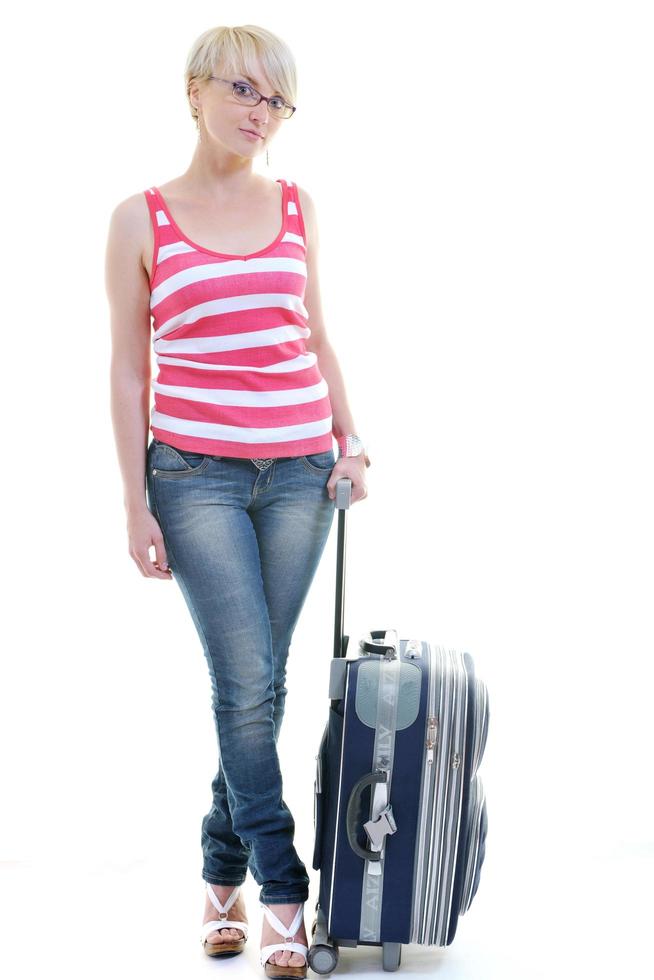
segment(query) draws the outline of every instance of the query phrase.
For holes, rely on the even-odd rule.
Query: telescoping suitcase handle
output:
[[[352,481],[348,478],[343,477],[336,482],[335,505],[338,511],[337,565],[336,576],[336,586],[333,657],[338,658],[345,657],[349,638],[343,634],[344,620],[345,553],[346,537],[346,511],[350,508]]]
[[[338,511],[337,563],[336,578],[333,658],[345,658],[349,637],[344,634],[345,551],[346,545],[346,511],[350,508],[352,481],[348,478],[342,477],[336,483],[335,505]],[[396,658],[400,644],[396,630],[373,630],[368,635],[370,639],[360,641],[360,648],[368,653],[381,655],[387,658]],[[376,638],[382,642],[375,642]]]

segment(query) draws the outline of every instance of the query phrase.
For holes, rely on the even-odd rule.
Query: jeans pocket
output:
[[[334,450],[331,449],[324,452],[300,456],[300,458],[307,469],[312,472],[316,472],[325,475],[332,469],[335,464],[335,457]]]
[[[149,448],[149,466],[153,477],[170,478],[174,479],[187,477],[204,471],[209,463],[210,457],[203,454],[179,449],[157,440],[152,442]]]

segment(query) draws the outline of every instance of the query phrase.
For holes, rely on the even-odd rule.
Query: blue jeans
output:
[[[286,698],[285,675],[290,641],[329,534],[336,505],[325,488],[336,459],[333,450],[306,456],[252,460],[187,452],[153,438],[148,447],[146,473],[148,504],[162,531],[168,562],[187,604],[204,649],[212,686],[212,706],[219,752],[219,768],[212,783],[213,801],[210,811],[202,818],[203,880],[216,884],[242,884],[249,867],[260,888],[260,901],[267,904],[307,902],[309,876],[294,847],[295,820],[282,797],[282,776],[276,747]]]

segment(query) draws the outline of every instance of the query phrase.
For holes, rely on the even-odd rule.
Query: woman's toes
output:
[[[241,931],[233,928],[227,928],[209,933],[208,941],[212,943],[223,943],[227,941],[231,942],[242,937]]]
[[[303,955],[298,953],[285,950],[287,951],[278,951],[272,955],[269,961],[280,966],[301,966],[305,964],[305,959]]]

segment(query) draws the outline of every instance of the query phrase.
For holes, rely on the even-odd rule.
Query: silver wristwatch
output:
[[[339,451],[339,458],[344,457],[354,457],[363,454],[366,467],[370,466],[370,461],[367,455],[362,441],[358,435],[354,434],[348,434],[337,438],[337,443]]]

